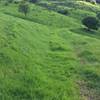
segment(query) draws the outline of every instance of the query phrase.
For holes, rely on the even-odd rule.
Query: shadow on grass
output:
[[[70,31],[74,32],[78,34],[80,34],[86,36],[92,37],[98,39],[100,39],[100,36],[99,31],[90,30],[92,31],[85,29],[87,28],[79,28],[77,29],[71,29]]]
[[[8,56],[5,54],[1,52],[0,53],[0,63],[3,64],[8,64],[12,62],[12,59]]]
[[[92,52],[86,50],[82,52],[78,55],[83,58],[87,61],[91,63],[98,62],[100,62],[98,60]]]
[[[51,51],[61,51],[59,52],[63,51],[66,51],[66,48],[62,45],[58,43],[50,41],[50,43],[49,41]]]

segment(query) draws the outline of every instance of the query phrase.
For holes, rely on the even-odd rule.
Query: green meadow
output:
[[[30,4],[30,10],[26,17],[23,13],[18,12],[18,4],[11,3],[7,6],[0,2],[0,100],[100,100],[100,29],[96,30],[90,31],[85,30],[85,26],[81,22],[82,19],[87,16],[91,16],[95,17],[96,13],[100,11],[100,5],[94,5],[89,3],[81,2],[72,2],[70,3],[66,1],[65,5],[56,4],[56,10],[50,10],[46,7],[34,4]],[[61,14],[57,12],[57,9],[65,9],[69,12],[65,15]],[[53,6],[48,6],[51,7]]]

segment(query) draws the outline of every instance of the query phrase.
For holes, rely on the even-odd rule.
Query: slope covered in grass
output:
[[[60,28],[74,26],[78,26],[77,21],[77,20],[72,18],[72,17],[67,16],[67,17],[60,14],[56,13],[52,11],[48,11],[41,7],[35,5],[31,5],[31,10],[27,17],[23,16],[25,15],[18,12],[18,5],[13,5],[5,7],[0,6],[2,7],[1,11],[7,14],[17,17],[32,21],[40,24],[47,25],[50,27],[50,26],[53,27],[62,27]],[[77,23],[72,23],[75,22]]]
[[[1,73],[0,78],[1,82],[0,89],[2,91],[1,98],[4,98],[9,100],[28,99],[30,100],[33,99],[45,100],[50,98],[53,99],[57,99],[59,98],[64,99],[68,98],[73,99],[73,98],[78,99],[78,95],[73,78],[68,69],[72,67],[72,71],[74,66],[70,63],[73,61],[73,63],[77,65],[77,62],[73,60],[75,60],[74,53],[73,55],[72,49],[68,43],[68,45],[64,43],[63,45],[63,41],[57,36],[46,27],[38,24],[25,21],[21,19],[2,14],[0,14],[0,23],[2,23],[2,25],[0,29],[0,41],[2,45],[0,45],[1,46],[0,53],[0,69]],[[65,94],[69,94],[73,95],[73,97],[69,95],[65,95]],[[67,61],[66,63],[66,59],[70,59]],[[65,51],[68,49],[68,52]],[[64,56],[67,55],[69,56]]]
[[[95,16],[96,13],[78,9],[79,10],[72,10],[70,15],[66,16],[59,14],[55,12],[46,10],[43,8],[33,5],[31,6],[31,10],[27,17],[17,11],[17,5],[10,5],[6,7],[0,5],[0,12],[0,68],[0,99],[3,100],[87,100],[92,98],[94,100],[99,100],[100,96],[99,97],[100,91],[100,51],[100,47],[99,30],[93,34],[83,30],[83,25],[81,24],[81,20],[84,16],[83,12],[91,15]],[[78,15],[74,14],[77,13]]]

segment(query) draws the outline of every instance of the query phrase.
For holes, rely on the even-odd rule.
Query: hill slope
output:
[[[1,9],[0,18],[0,96],[1,100],[83,100],[87,100],[92,98],[94,100],[99,100],[100,96],[99,97],[100,91],[100,50],[100,46],[99,31],[95,33],[95,35],[86,32],[82,30],[83,26],[81,24],[79,19],[83,18],[80,13],[80,17],[74,16],[75,11],[69,16],[64,16],[54,12],[43,9],[37,6],[32,5],[32,10],[29,15],[25,17],[21,14],[17,12],[17,7],[14,5],[10,5],[6,10],[5,7]],[[95,13],[91,12],[87,12],[87,13],[95,16]],[[85,12],[85,10],[79,12]]]

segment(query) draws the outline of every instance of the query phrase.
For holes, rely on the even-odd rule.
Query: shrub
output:
[[[58,13],[65,15],[69,14],[67,13],[69,12],[65,9],[61,10],[59,10]]]
[[[12,3],[14,1],[12,0],[8,0],[8,3]]]
[[[33,3],[37,3],[39,1],[37,0],[28,0]]]
[[[25,17],[29,11],[30,7],[29,9],[29,4],[26,2],[21,2],[19,6],[19,10],[18,8],[19,12],[21,12],[25,14]]]
[[[8,6],[10,4],[7,2],[8,1],[4,2],[4,6]]]
[[[87,17],[82,20],[83,25],[85,25],[88,29],[89,30],[93,29],[94,30],[98,30],[99,22],[95,17]]]
[[[7,6],[14,1],[12,0],[6,0],[8,1],[4,1],[4,5]]]
[[[14,0],[13,2],[16,4],[20,3],[22,1],[20,0]]]

